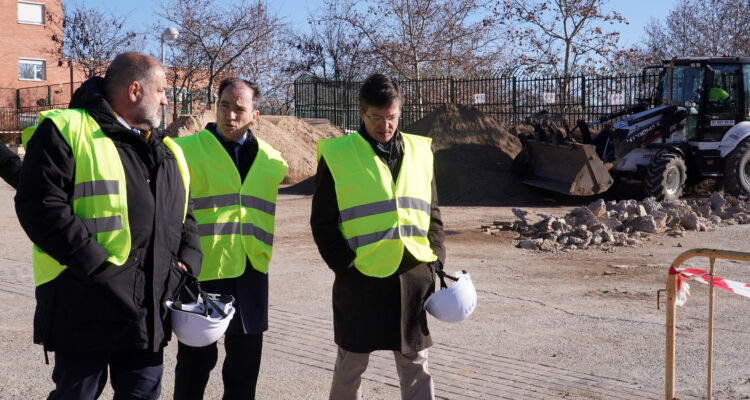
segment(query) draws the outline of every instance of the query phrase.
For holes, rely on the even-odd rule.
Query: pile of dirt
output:
[[[312,126],[316,129],[324,134],[329,135],[326,137],[334,137],[343,135],[343,131],[339,128],[332,124],[328,119],[324,118],[304,118],[303,120]]]
[[[316,140],[331,137],[329,133],[319,131],[303,120],[296,117],[283,117],[274,122],[262,116],[253,128],[253,132],[260,138],[264,140],[280,152],[289,165],[289,171],[282,184],[296,184],[314,176],[317,168],[316,151]]]
[[[292,121],[299,121],[300,119],[297,118],[286,116],[273,115],[265,116],[260,117],[279,126],[293,126],[300,127],[303,125],[306,127],[299,129],[306,129],[309,125],[323,135],[322,138],[334,137],[343,135],[342,130],[335,126],[326,118],[302,118],[301,120],[306,124],[300,124]]]
[[[432,137],[435,156],[435,171],[439,202],[444,205],[500,205],[513,203],[521,198],[534,197],[525,186],[516,180],[509,172],[512,161],[521,149],[520,141],[510,130],[508,126],[472,107],[454,104],[448,104],[440,107],[428,115],[404,128],[404,132]]]
[[[293,116],[261,116],[257,122],[252,128],[253,132],[280,152],[289,165],[289,170],[282,184],[296,184],[314,176],[316,169],[316,151],[315,142],[320,139],[342,135],[340,130],[327,128],[319,130],[301,119]],[[203,129],[208,122],[214,122],[216,118],[214,112],[208,110],[202,114],[194,116],[182,117],[169,126],[168,130],[174,136],[184,136],[193,134]]]
[[[207,123],[216,121],[216,115],[214,111],[206,109],[203,113],[194,115],[184,115],[180,116],[169,125],[166,130],[168,135],[172,137],[181,137],[191,135],[198,132],[203,129],[204,129]]]

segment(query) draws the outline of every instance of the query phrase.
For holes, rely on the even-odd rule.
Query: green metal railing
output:
[[[454,77],[439,77],[416,80],[410,79],[398,80],[405,97],[402,107],[401,126],[407,126],[445,104],[470,105],[509,124],[518,124],[528,116],[542,110],[566,115],[572,124],[581,119],[588,121],[596,119],[600,116],[638,103],[640,99],[652,99],[658,82],[658,75],[631,74],[633,75],[553,77],[540,75],[518,76],[489,76],[458,78]],[[295,99],[295,113],[297,117],[326,118],[342,129],[354,130],[359,127],[358,104],[358,92],[363,80],[347,81],[335,81],[322,79],[312,75],[304,75],[294,81]]]
[[[74,82],[72,85],[68,83],[16,89],[6,88],[0,88],[0,131],[16,131],[38,123],[38,112],[50,109],[64,108],[68,107],[72,92],[80,86],[81,82]],[[177,107],[180,114],[193,114],[193,102],[199,98],[194,93],[183,91],[180,95]],[[172,115],[174,105],[171,102],[171,95],[167,97],[170,102],[168,109],[168,115]]]

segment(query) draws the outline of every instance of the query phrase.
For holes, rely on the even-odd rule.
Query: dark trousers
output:
[[[241,334],[225,335],[224,342],[226,355],[222,370],[222,376],[224,387],[223,400],[245,400],[254,399],[261,358],[263,333],[256,334]],[[216,366],[218,356],[217,342],[204,347],[192,347],[179,342],[178,346],[177,363],[175,373],[175,379],[174,400],[202,400],[211,370]]]
[[[57,387],[49,395],[48,400],[90,400],[97,399],[101,394],[106,384],[108,376],[107,371],[108,366],[115,400],[143,399],[154,400],[160,396],[163,367],[163,359],[162,352],[136,351],[94,352],[55,350],[55,362],[52,378]]]

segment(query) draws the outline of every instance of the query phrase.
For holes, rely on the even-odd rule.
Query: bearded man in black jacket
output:
[[[35,245],[33,257],[37,304],[34,319],[34,341],[55,352],[55,363],[52,378],[56,386],[49,399],[97,399],[107,382],[108,367],[116,399],[156,399],[160,395],[163,366],[162,350],[172,335],[165,300],[172,297],[185,273],[198,277],[202,258],[196,225],[189,204],[187,167],[181,153],[171,140],[151,130],[160,123],[160,105],[166,104],[165,90],[167,86],[165,72],[154,58],[138,53],[122,53],[112,61],[104,78],[95,77],[88,80],[74,93],[69,109],[42,112],[39,126],[24,131],[24,142],[27,149],[15,202],[19,222]]]

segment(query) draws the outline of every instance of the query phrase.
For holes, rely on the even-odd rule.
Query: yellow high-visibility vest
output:
[[[84,109],[60,109],[40,112],[39,123],[46,119],[52,120],[63,138],[70,147],[75,161],[74,189],[71,206],[73,211],[82,221],[95,240],[105,248],[110,255],[106,261],[118,266],[124,264],[128,257],[131,249],[131,241],[128,216],[125,174],[122,163],[114,143],[102,130],[96,121]],[[35,285],[39,286],[56,278],[66,268],[34,244],[33,255],[33,265]],[[187,172],[187,165],[178,146],[169,138],[165,138],[164,143],[175,154],[185,189],[183,222],[187,211],[187,202],[189,187],[189,176]],[[24,129],[22,137],[25,147],[38,125]]]
[[[369,143],[358,133],[317,141],[318,159],[324,157],[334,180],[340,216],[339,228],[351,249],[357,253],[353,265],[363,274],[374,277],[387,277],[396,271],[401,261],[405,247],[417,259],[424,262],[430,262],[437,259],[429,244],[428,233],[430,221],[433,169],[433,157],[430,138],[403,133],[404,153],[400,171],[395,184],[387,166],[377,156]]]
[[[201,273],[198,279],[202,281],[236,277],[244,272],[247,258],[255,269],[267,274],[272,252],[276,203],[279,186],[289,168],[279,152],[261,139],[257,139],[259,148],[256,157],[243,182],[235,165],[227,152],[213,133],[206,129],[193,135],[176,139],[188,161],[191,177],[191,192],[194,202],[194,213],[198,226],[202,251],[204,255]]]

